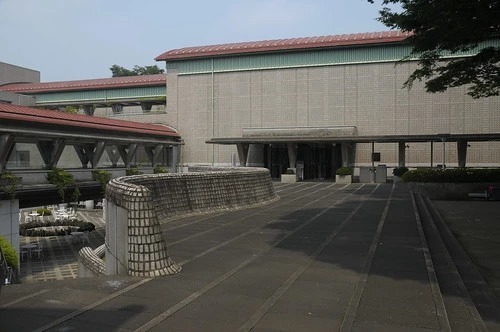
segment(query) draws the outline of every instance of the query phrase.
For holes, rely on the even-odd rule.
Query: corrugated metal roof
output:
[[[0,120],[11,120],[46,125],[55,125],[75,127],[82,129],[89,128],[87,129],[99,130],[109,132],[113,131],[115,132],[132,133],[156,136],[161,136],[175,138],[181,137],[175,130],[169,127],[161,125],[149,124],[98,117],[75,114],[43,109],[34,108],[0,103]]]
[[[164,53],[155,58],[156,61],[178,60],[203,57],[229,55],[283,51],[298,50],[302,50],[314,48],[329,48],[333,47],[362,45],[386,43],[399,42],[403,41],[413,34],[400,31],[385,31],[383,32],[377,32],[334,35],[313,37],[271,40],[223,44],[215,45],[192,47],[171,50]]]
[[[166,85],[166,74],[157,74],[155,75],[129,76],[125,77],[119,77],[96,79],[69,81],[50,82],[38,83],[20,83],[8,84],[0,86],[0,90],[18,93],[40,93],[58,91],[92,90],[99,89],[107,89],[129,87],[138,87],[147,86]]]

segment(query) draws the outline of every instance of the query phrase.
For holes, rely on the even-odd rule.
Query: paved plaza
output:
[[[89,243],[82,243],[82,241],[76,241],[71,235],[65,236],[31,237],[20,236],[20,244],[35,243],[43,243],[43,258],[32,257],[21,260],[20,277],[20,282],[32,282],[69,279],[78,278],[78,252],[84,245],[95,248],[104,243],[105,235],[104,227],[103,210],[92,210],[78,209],[78,219],[93,223],[96,228],[89,235]]]
[[[496,312],[498,300],[489,298],[493,302],[475,306],[477,297],[489,295],[482,289],[467,297],[457,274],[451,274],[450,256],[455,260],[457,249],[446,251],[435,227],[429,227],[429,213],[422,208],[422,202],[402,184],[361,184],[341,185],[329,182],[301,182],[294,184],[275,183],[281,200],[263,207],[180,219],[162,224],[163,233],[168,245],[170,256],[184,268],[179,274],[155,279],[120,276],[77,279],[77,253],[82,244],[63,237],[45,239],[48,247],[43,261],[33,259],[23,262],[21,267],[22,283],[3,287],[0,297],[0,331],[338,331],[500,331],[500,314]],[[97,228],[91,235],[90,247],[96,247],[104,242],[102,211],[79,211],[82,219],[96,223]],[[482,207],[498,211],[499,201]],[[476,282],[471,275],[464,282]],[[462,205],[462,214],[471,213]],[[485,210],[480,217],[488,218]]]

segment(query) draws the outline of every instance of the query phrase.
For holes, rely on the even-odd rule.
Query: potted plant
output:
[[[336,170],[336,183],[343,184],[348,184],[352,183],[352,176],[353,172],[352,168],[343,166],[345,167],[341,167]]]
[[[297,175],[294,169],[290,168],[289,167],[285,173],[281,175],[281,182],[288,183],[292,183],[297,182]]]

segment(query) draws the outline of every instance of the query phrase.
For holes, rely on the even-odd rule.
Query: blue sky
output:
[[[110,68],[114,63],[127,68],[156,64],[164,69],[164,62],[155,62],[154,58],[165,51],[177,48],[236,42],[329,35],[336,34],[383,31],[389,30],[376,19],[380,5],[373,5],[364,0],[250,0],[246,1],[232,0],[199,1],[137,0],[0,0],[0,61],[40,71],[44,82],[50,81],[73,80],[110,77]]]

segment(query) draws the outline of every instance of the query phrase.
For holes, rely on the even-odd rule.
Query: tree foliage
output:
[[[134,66],[131,70],[118,65],[114,64],[110,69],[112,73],[112,77],[136,76],[147,75],[160,74],[164,73],[164,70],[160,68],[156,65],[150,66]]]
[[[500,48],[496,46],[481,47],[481,43],[493,38],[500,38],[500,0],[383,0],[379,20],[391,29],[398,29],[413,34],[408,39],[413,48],[410,57],[418,56],[419,62],[419,68],[410,75],[404,86],[410,88],[415,80],[425,80],[425,87],[428,92],[442,92],[452,87],[468,85],[468,94],[475,98],[487,97],[500,95]],[[472,50],[475,55],[464,57],[453,57],[453,55]],[[447,52],[451,57],[442,58]],[[376,0],[366,0],[372,4]],[[388,8],[392,6],[398,9]]]

